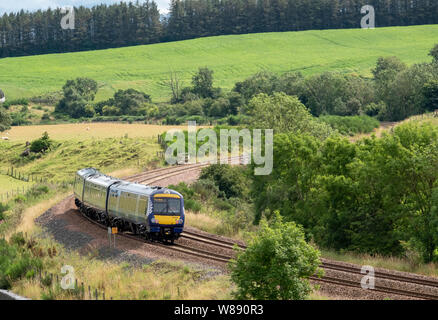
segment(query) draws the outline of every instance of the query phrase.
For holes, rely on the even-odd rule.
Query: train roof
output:
[[[103,174],[98,171],[97,169],[93,168],[87,168],[78,171],[77,174],[88,181],[89,181],[97,185],[104,187],[108,187],[113,184],[121,181],[120,179],[114,178]]]
[[[88,177],[87,176],[87,181],[89,181],[93,183],[102,187],[108,188],[111,185],[121,182],[121,180],[108,176],[101,174],[95,174],[97,175],[92,175]]]
[[[83,178],[86,178],[92,175],[100,174],[98,170],[94,168],[87,168],[77,171],[77,175],[78,175]]]
[[[112,189],[124,192],[130,193],[141,194],[145,194],[149,195],[153,193],[155,191],[159,189],[163,189],[160,187],[154,187],[136,183],[133,183],[125,181],[119,181],[121,182],[115,185],[114,185]]]
[[[176,191],[161,187],[153,186],[149,186],[142,184],[130,182],[119,179],[100,173],[97,169],[93,168],[88,168],[77,171],[77,174],[88,181],[100,186],[107,188],[111,185],[111,190],[124,192],[129,193],[145,195],[151,195],[164,193],[165,194],[178,194],[182,199],[182,195]]]

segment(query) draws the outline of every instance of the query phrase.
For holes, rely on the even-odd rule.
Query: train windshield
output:
[[[164,214],[162,215],[180,214],[181,212],[181,200],[179,199],[165,198],[155,198],[154,201],[154,214]]]

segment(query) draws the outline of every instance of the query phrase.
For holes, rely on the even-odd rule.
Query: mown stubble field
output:
[[[186,130],[187,126],[167,126],[138,124],[134,123],[132,124],[108,122],[104,123],[88,123],[70,124],[48,125],[21,126],[13,127],[6,133],[2,133],[2,136],[7,136],[12,142],[30,141],[41,137],[44,132],[48,132],[49,136],[53,139],[58,140],[83,140],[122,137],[127,136],[131,138],[149,138],[157,136],[171,129],[177,129]]]

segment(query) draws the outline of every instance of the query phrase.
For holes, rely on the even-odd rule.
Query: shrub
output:
[[[49,113],[45,112],[47,113],[44,113],[41,119],[43,121],[45,121],[50,120],[50,116]]]
[[[0,132],[2,132],[6,130],[9,130],[12,123],[12,120],[10,115],[4,108],[0,106]]]
[[[49,187],[46,185],[34,185],[27,193],[28,195],[34,197],[38,197],[49,192]]]
[[[18,232],[20,233],[15,233],[11,236],[10,241],[10,243],[19,246],[25,246],[23,245],[27,242],[26,241],[22,232]]]
[[[207,200],[213,198],[217,198],[217,197],[220,193],[220,192],[216,184],[212,180],[208,179],[201,179],[191,185],[193,186],[191,186],[195,194],[199,197],[204,200]]]
[[[42,138],[35,140],[31,143],[30,147],[30,151],[36,153],[43,153],[50,149],[53,143],[50,139],[47,132],[44,132]]]
[[[185,209],[188,210],[192,211],[196,213],[200,212],[202,208],[202,205],[198,202],[196,200],[190,199],[185,199],[184,204]]]
[[[4,104],[3,102],[3,107],[6,107],[4,108],[9,109],[10,106],[22,105],[23,106],[28,106],[29,102],[27,99],[23,98],[19,99],[11,100],[7,100]]]
[[[4,204],[0,202],[0,215],[7,211],[9,208],[10,207],[6,204]]]
[[[26,197],[22,195],[19,195],[15,197],[14,200],[15,203],[24,203],[26,201]]]
[[[245,174],[243,169],[239,167],[233,167],[229,165],[225,165],[215,164],[203,169],[199,178],[213,181],[220,191],[224,193],[225,197],[229,198],[232,197],[238,197],[247,198],[249,194],[248,182],[248,178]]]
[[[292,222],[283,223],[279,214],[277,214],[271,226],[263,222],[260,230],[250,243],[246,250],[238,254],[237,259],[230,262],[231,278],[238,288],[235,294],[237,299],[247,299],[292,300],[305,299],[312,290],[308,278],[316,272],[320,263],[318,251],[310,245],[306,243],[302,229]]]
[[[0,239],[0,289],[9,289],[11,286],[13,281],[17,280],[27,275],[30,275],[32,270],[40,270],[42,266],[42,262],[41,259],[34,257],[29,250],[22,248],[22,247],[25,242],[24,238],[22,234],[12,235],[10,243],[3,239]]]

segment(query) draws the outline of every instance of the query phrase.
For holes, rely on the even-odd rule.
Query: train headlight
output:
[[[182,219],[180,219],[176,221],[176,224],[180,225],[184,223],[184,220]]]
[[[159,221],[154,217],[151,218],[151,223],[154,224],[159,224]]]

